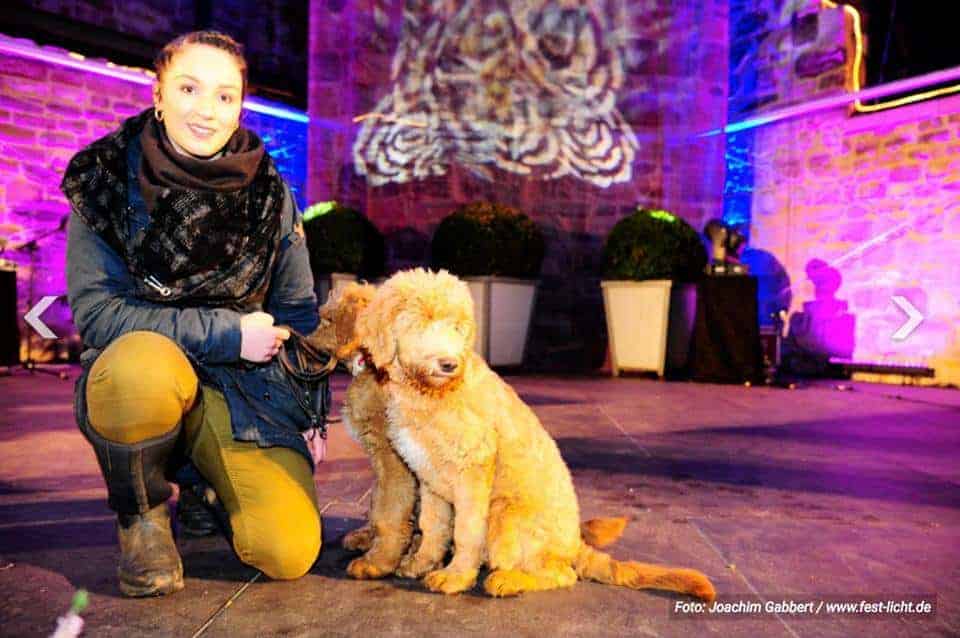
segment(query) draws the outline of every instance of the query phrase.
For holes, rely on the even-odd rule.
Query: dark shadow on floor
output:
[[[663,477],[675,481],[705,482],[723,485],[748,486],[922,505],[960,508],[960,491],[955,483],[891,462],[867,465],[854,457],[853,445],[860,459],[871,460],[870,451],[901,452],[916,458],[956,454],[957,444],[945,445],[946,450],[936,450],[937,444],[911,439],[899,443],[883,436],[871,437],[864,433],[845,432],[840,428],[849,422],[829,422],[750,428],[715,429],[637,436],[633,439],[653,456],[648,457],[623,438],[604,439],[562,438],[557,441],[564,458],[572,471],[591,471],[607,475],[627,474],[637,476]],[[821,451],[797,453],[796,458],[782,457],[771,458],[768,452],[778,434],[785,446],[792,442],[823,443]],[[731,446],[731,438],[758,438],[757,450],[745,453],[743,445]],[[831,432],[827,429],[832,423],[838,430]]]
[[[7,526],[17,523],[49,523],[84,517],[113,515],[107,506],[105,499],[88,499],[86,500],[58,501],[42,501],[0,505],[0,524]]]
[[[721,440],[728,445],[739,439],[752,438],[789,443],[796,443],[822,446],[831,454],[838,454],[843,450],[906,454],[916,457],[934,458],[956,458],[960,449],[960,431],[950,431],[941,427],[918,423],[923,417],[923,413],[910,414],[910,423],[882,423],[873,418],[845,420],[841,422],[830,420],[766,426],[731,427],[701,429],[671,433],[666,436]],[[938,418],[944,419],[942,411]],[[666,435],[659,433],[658,438]]]
[[[530,406],[568,405],[586,404],[586,401],[571,399],[566,399],[559,397],[547,395],[542,395],[526,392],[519,393],[523,401]]]

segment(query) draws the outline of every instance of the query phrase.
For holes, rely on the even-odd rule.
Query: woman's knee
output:
[[[199,382],[191,364],[179,346],[169,338],[155,332],[137,331],[123,335],[111,343],[95,361],[88,376],[86,386],[87,413],[90,424],[101,436],[118,443],[134,443],[166,434],[175,428],[196,399]]]
[[[252,522],[249,516],[240,515],[247,520],[233,522],[234,548],[242,561],[258,569],[271,578],[279,580],[296,579],[306,574],[317,559],[321,548],[321,522],[315,506],[310,508],[277,509],[269,521]]]

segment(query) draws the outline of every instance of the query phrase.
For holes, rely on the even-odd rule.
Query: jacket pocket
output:
[[[298,432],[311,427],[311,415],[309,410],[305,408],[303,402],[306,398],[300,389],[288,379],[279,362],[275,358],[267,364],[249,367],[240,370],[237,379],[238,389],[259,420],[272,427],[282,430]]]

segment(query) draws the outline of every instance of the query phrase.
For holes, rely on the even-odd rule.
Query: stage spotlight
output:
[[[710,244],[711,263],[707,265],[706,272],[710,275],[747,275],[748,269],[740,260],[739,256],[746,243],[746,236],[735,227],[727,225],[718,219],[712,219],[706,225],[703,232]]]
[[[742,265],[740,258],[742,251],[746,244],[747,238],[740,230],[735,227],[728,227],[727,250],[727,259],[739,265]],[[743,271],[746,272],[746,267]]]

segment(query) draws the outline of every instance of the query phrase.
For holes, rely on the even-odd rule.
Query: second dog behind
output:
[[[412,517],[417,495],[415,478],[387,440],[385,394],[375,377],[371,367],[366,366],[355,337],[356,318],[373,297],[374,289],[371,285],[353,283],[334,292],[320,310],[320,326],[308,337],[314,346],[333,355],[347,366],[354,378],[348,387],[341,414],[348,433],[359,443],[370,458],[375,478],[367,524],[348,534],[343,541],[344,548],[366,550],[364,555],[352,561],[347,568],[349,574],[356,578],[379,578],[394,574],[412,541]]]

